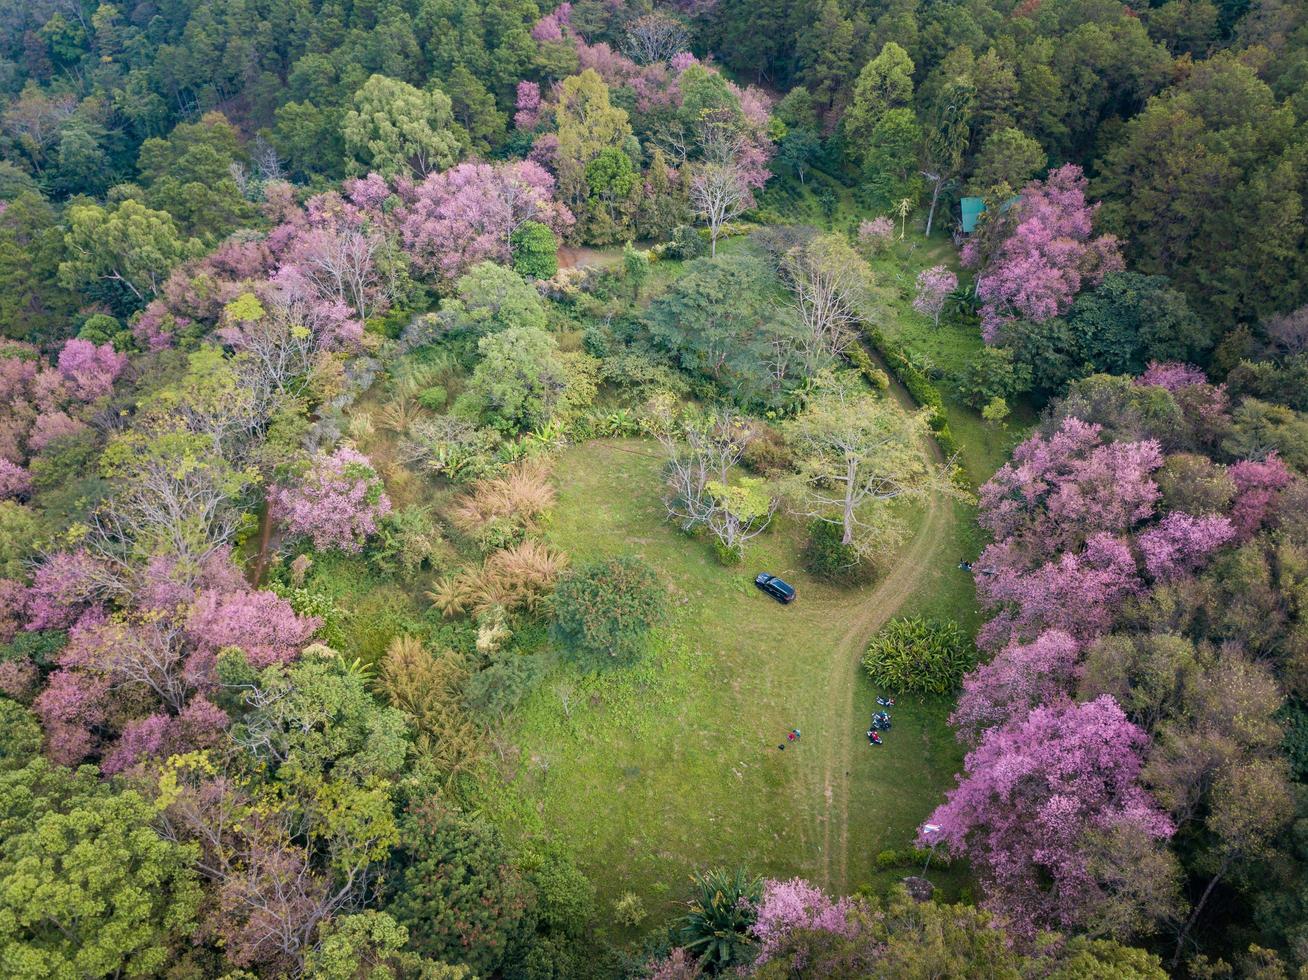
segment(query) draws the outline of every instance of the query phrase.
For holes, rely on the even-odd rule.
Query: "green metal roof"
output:
[[[975,228],[979,216],[985,209],[984,199],[980,197],[963,197],[960,202],[961,212],[961,225],[964,233],[971,233]]]

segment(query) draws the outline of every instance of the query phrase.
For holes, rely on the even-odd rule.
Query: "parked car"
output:
[[[757,587],[783,604],[788,604],[796,598],[796,589],[776,576],[766,573],[759,573],[754,580]]]

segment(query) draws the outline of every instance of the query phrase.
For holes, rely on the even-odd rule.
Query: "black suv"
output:
[[[783,604],[791,603],[796,597],[796,589],[778,577],[767,573],[759,573],[754,580],[757,587]]]

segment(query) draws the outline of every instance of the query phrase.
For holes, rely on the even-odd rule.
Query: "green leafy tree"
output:
[[[0,822],[4,843],[0,851],[0,963],[6,975],[14,978],[150,976],[162,974],[193,928],[202,896],[194,869],[195,849],[162,839],[153,829],[154,809],[134,791],[115,792],[89,769],[74,772],[35,758],[25,767],[0,774]]]
[[[557,168],[560,195],[576,216],[584,232],[594,220],[594,209],[589,199],[591,190],[587,177],[592,162],[605,150],[622,151],[632,134],[627,112],[611,104],[608,86],[592,68],[565,79],[559,86],[555,113],[558,139]]]
[[[129,199],[110,209],[94,204],[74,204],[67,211],[68,228],[64,241],[68,258],[59,264],[58,276],[61,284],[72,289],[82,288],[107,299],[118,309],[128,311],[145,303],[157,293],[168,273],[179,263],[200,253],[202,246],[197,240],[182,238],[171,216]]]
[[[311,101],[291,102],[277,107],[271,142],[283,159],[290,173],[299,178],[307,178],[320,174],[328,178],[343,175],[346,153],[341,128],[341,110],[320,108]]]
[[[889,40],[876,57],[867,62],[854,83],[852,100],[843,118],[847,148],[860,159],[864,159],[874,131],[889,110],[900,108],[910,108],[913,96],[913,61],[899,44]]]
[[[483,333],[492,333],[512,327],[518,327],[544,330],[547,325],[547,313],[539,292],[516,271],[486,260],[475,265],[456,282],[457,305],[447,302],[441,309],[449,312],[457,325]]]
[[[355,94],[341,122],[341,133],[347,154],[346,171],[357,176],[373,170],[388,178],[411,174],[420,178],[453,165],[463,152],[463,140],[456,128],[450,97],[438,90],[420,90],[405,82],[375,73]]]
[[[442,89],[450,98],[454,118],[467,134],[472,148],[480,153],[485,153],[503,143],[506,130],[506,115],[497,109],[495,98],[478,77],[471,72],[467,66],[459,64],[443,79]]]
[[[886,534],[886,519],[880,505],[902,496],[918,496],[947,487],[948,479],[928,464],[922,452],[928,432],[926,413],[907,414],[891,401],[838,382],[827,382],[814,391],[803,411],[786,425],[786,437],[796,457],[796,475],[791,484],[795,509],[804,515],[842,526],[841,543],[867,555],[876,547],[878,534]]]
[[[0,322],[5,336],[32,341],[50,340],[75,308],[75,296],[61,284],[58,273],[63,253],[63,238],[54,209],[34,189],[22,191],[8,201],[0,218]]]
[[[482,338],[478,345],[480,359],[456,405],[478,417],[493,428],[508,434],[536,428],[547,423],[562,403],[568,387],[568,369],[554,338],[542,330],[527,326],[514,326]]]
[[[931,187],[931,199],[925,233],[929,235],[942,191],[959,176],[970,141],[972,118],[977,91],[969,78],[955,78],[942,86],[931,109],[931,117],[925,135],[922,156],[924,165],[923,173]]]
[[[516,867],[498,831],[490,824],[442,812],[433,804],[427,804],[407,816],[397,857],[397,872],[390,883],[387,913],[408,930],[410,947],[422,955],[439,961],[465,965],[479,975],[493,975],[517,959],[535,924],[535,895]]]
[[[644,561],[633,556],[621,556],[590,562],[571,571],[559,582],[554,595],[555,629],[560,640],[567,644],[568,653],[586,666],[629,665],[643,652],[650,631],[662,618],[665,612],[663,589],[654,570]]]
[[[525,279],[539,280],[552,278],[558,272],[558,238],[550,228],[538,222],[528,220],[511,236],[511,251],[514,270]]]
[[[254,215],[253,205],[244,198],[233,177],[233,166],[245,167],[249,164],[236,130],[221,113],[213,112],[205,115],[197,123],[180,123],[166,139],[152,138],[142,143],[138,159],[140,181],[145,189],[145,203],[153,209],[169,213],[185,233],[198,235],[212,244],[237,227],[249,223]]]
[[[994,131],[987,136],[973,163],[972,173],[967,186],[969,193],[988,198],[993,204],[997,204],[1021,189],[1023,185],[1045,168],[1048,162],[1048,156],[1038,141],[1016,128],[1010,127]]]
[[[305,958],[304,975],[312,980],[439,980],[470,980],[472,973],[466,966],[452,966],[425,959],[405,949],[410,933],[387,913],[370,910],[335,919],[320,931],[318,946]]]

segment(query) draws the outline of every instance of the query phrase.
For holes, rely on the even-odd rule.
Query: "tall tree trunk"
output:
[[[1176,948],[1168,969],[1175,970],[1181,958],[1185,944],[1192,929],[1210,897],[1213,890],[1229,866],[1233,856],[1228,855],[1208,883],[1200,898],[1178,935]]]
[[[934,215],[938,203],[938,199],[944,182],[943,175],[936,177],[925,232],[925,237],[929,238],[932,230]]]

